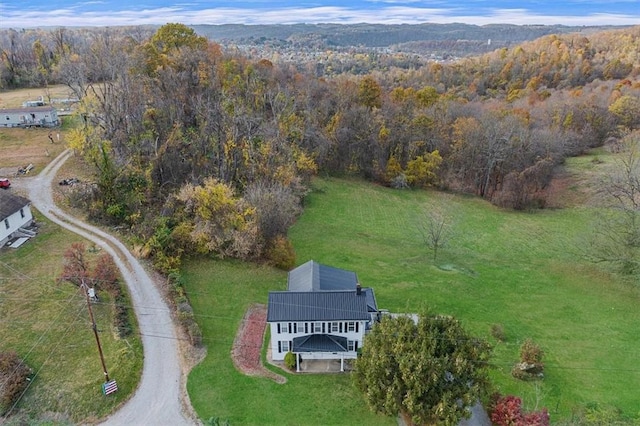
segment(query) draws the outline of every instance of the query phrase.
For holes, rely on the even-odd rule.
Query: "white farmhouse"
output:
[[[22,196],[15,195],[7,190],[0,190],[0,247],[4,246],[9,239],[17,235],[22,235],[21,228],[28,226],[34,220],[30,208],[30,201]],[[28,230],[26,233],[31,234]]]
[[[56,109],[50,106],[36,106],[34,107],[28,107],[9,109],[0,109],[0,127],[54,127],[60,124]]]
[[[273,360],[284,360],[286,353],[290,351],[303,359],[341,359],[341,371],[345,370],[343,360],[357,358],[357,351],[362,345],[364,337],[379,316],[375,295],[372,288],[361,288],[355,273],[310,261],[288,272],[288,291],[274,291],[269,293],[267,321],[270,325],[271,339],[271,352]]]

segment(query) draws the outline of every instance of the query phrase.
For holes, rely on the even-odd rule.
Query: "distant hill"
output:
[[[292,43],[299,46],[337,48],[355,47],[374,48],[392,48],[396,50],[418,53],[432,53],[439,50],[454,51],[464,54],[473,54],[482,53],[497,47],[508,46],[535,39],[551,34],[580,33],[587,34],[622,27],[600,26],[579,27],[558,25],[520,25],[494,24],[481,26],[457,23],[451,24],[390,25],[364,24],[306,24],[284,25],[196,25],[192,27],[197,33],[222,44],[228,43],[256,45],[274,41]]]

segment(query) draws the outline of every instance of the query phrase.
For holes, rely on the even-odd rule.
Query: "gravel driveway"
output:
[[[64,213],[53,202],[51,186],[57,171],[71,155],[71,151],[66,150],[46,167],[38,176],[18,178],[13,182],[16,189],[25,190],[33,206],[51,221],[93,242],[111,255],[119,268],[130,292],[140,330],[143,345],[144,361],[142,376],[139,386],[133,397],[116,412],[104,421],[103,425],[193,425],[199,423],[185,415],[184,406],[191,412],[182,377],[182,373],[175,327],[168,307],[148,274],[137,260],[119,240],[97,228],[82,222]]]

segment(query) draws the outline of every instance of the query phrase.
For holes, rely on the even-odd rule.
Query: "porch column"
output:
[[[344,354],[341,354],[341,366],[340,371],[343,372],[344,372]]]
[[[300,360],[299,355],[300,357],[299,353],[296,353],[296,372],[300,372]]]

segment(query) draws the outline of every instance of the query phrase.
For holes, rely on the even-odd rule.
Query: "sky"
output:
[[[365,22],[391,24],[448,23],[458,22],[479,25],[502,23],[522,25],[559,24],[572,26],[595,25],[640,25],[640,0],[451,0],[234,0],[214,1],[186,0],[179,2],[168,0],[94,0],[84,1],[66,0],[0,0],[0,28],[26,28],[52,26],[56,27],[140,25],[151,24],[161,25],[170,22],[192,25],[201,24],[250,24],[339,23],[348,24]]]

